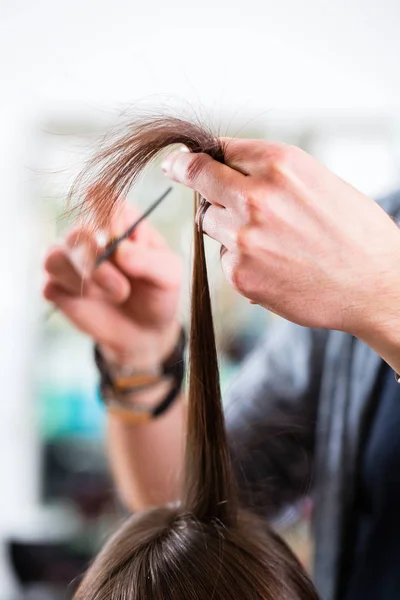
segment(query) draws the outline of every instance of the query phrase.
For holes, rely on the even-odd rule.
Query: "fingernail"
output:
[[[164,173],[168,175],[169,177],[174,179],[176,174],[176,167],[179,166],[180,159],[179,156],[182,152],[186,153],[190,151],[184,147],[178,151],[174,151],[169,154],[164,158],[162,162],[161,167]]]
[[[172,163],[172,154],[168,155],[163,159],[161,166],[161,168],[164,173],[168,173],[171,169]]]

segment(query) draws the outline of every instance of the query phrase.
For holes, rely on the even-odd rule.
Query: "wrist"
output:
[[[397,323],[392,323],[379,321],[369,333],[358,337],[363,341],[379,355],[396,373],[400,373],[400,314],[398,317]]]
[[[184,329],[180,327],[180,332],[177,343],[164,361],[155,368],[145,371],[140,371],[125,364],[120,368],[107,362],[99,346],[95,344],[94,351],[95,362],[100,374],[100,389],[101,397],[108,409],[109,414],[116,416],[131,424],[138,424],[147,422],[163,414],[172,404],[180,394],[184,376],[184,351],[186,338]],[[164,398],[160,401],[158,397],[164,389]]]
[[[120,396],[118,394],[118,400],[128,409],[134,410],[138,405],[142,405],[151,409],[157,406],[165,397],[173,387],[174,383],[171,379],[164,379],[155,384],[150,387],[124,394]]]
[[[374,295],[369,301],[359,305],[357,318],[354,321],[349,333],[357,337],[368,345],[390,365],[395,371],[400,372],[400,280],[391,278],[390,284],[385,285],[382,280],[377,278],[373,287],[374,291]]]
[[[166,328],[157,332],[143,333],[135,333],[133,337],[132,344],[128,345],[123,349],[119,348],[117,349],[107,345],[98,345],[107,364],[117,369],[134,369],[138,371],[150,371],[158,368],[172,352],[178,342],[181,331],[181,325],[176,321]]]

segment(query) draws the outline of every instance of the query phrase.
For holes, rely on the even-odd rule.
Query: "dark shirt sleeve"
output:
[[[328,331],[301,327],[280,319],[271,329],[266,337],[245,362],[238,375],[230,385],[224,399],[227,428],[232,457],[244,504],[265,514],[273,516],[306,495],[312,486],[313,458],[317,410],[321,381],[321,374]]]

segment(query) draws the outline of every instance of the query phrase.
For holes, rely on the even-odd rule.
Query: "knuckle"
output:
[[[293,155],[296,149],[293,146],[281,144],[275,146],[272,153],[269,158],[268,163],[268,171],[269,179],[275,182],[280,181],[284,178],[286,178],[286,173],[291,164],[293,160]]]
[[[247,282],[246,271],[243,267],[240,261],[233,267],[231,277],[233,286],[235,287],[237,291],[243,295],[246,295],[247,287]]]
[[[65,238],[65,242],[66,246],[71,248],[75,246],[79,243],[82,238],[84,234],[84,228],[82,227],[75,227],[75,228],[71,230],[66,234]]]
[[[260,242],[262,238],[259,234],[257,227],[251,225],[242,228],[238,231],[237,238],[237,246],[239,250],[242,255],[249,255],[254,254],[254,250],[259,249],[261,245]]]
[[[265,199],[262,194],[257,193],[253,191],[245,195],[244,204],[249,217],[254,211],[258,212],[264,209],[266,204]]]
[[[57,270],[65,257],[65,254],[61,247],[57,246],[53,246],[55,247],[50,248],[45,257],[43,265],[45,270],[50,274],[54,271]]]
[[[245,251],[249,248],[249,244],[248,233],[247,228],[242,228],[237,232],[237,236],[236,240],[239,251]]]
[[[278,162],[285,161],[291,151],[293,147],[289,144],[281,143],[275,142],[277,143],[272,143],[268,144],[266,149],[267,157],[269,161],[276,161]]]
[[[90,231],[87,227],[81,226],[73,229],[66,234],[65,239],[65,245],[67,249],[72,250],[79,246],[84,246],[90,248],[95,247],[95,241],[93,231]]]
[[[271,193],[273,192],[272,185],[264,180],[260,181],[254,181],[249,189],[246,190],[242,197],[242,201],[245,215],[248,223],[251,223],[253,219],[269,213]]]

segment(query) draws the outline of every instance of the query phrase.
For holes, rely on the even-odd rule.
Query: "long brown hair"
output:
[[[202,232],[195,227],[189,355],[189,388],[185,469],[180,502],[176,505],[152,509],[133,515],[107,543],[88,570],[75,596],[76,600],[317,600],[317,595],[311,582],[294,554],[266,523],[240,506],[230,459],[222,409],[218,365]],[[217,160],[224,162],[224,145],[203,126],[175,118],[158,117],[133,123],[125,135],[102,150],[91,162],[78,181],[74,193],[84,184],[91,188],[83,206],[92,214],[96,227],[107,227],[112,211],[146,165],[170,144],[183,144],[193,152],[206,152]],[[201,200],[196,193],[195,209]],[[96,180],[90,179],[94,171]]]

